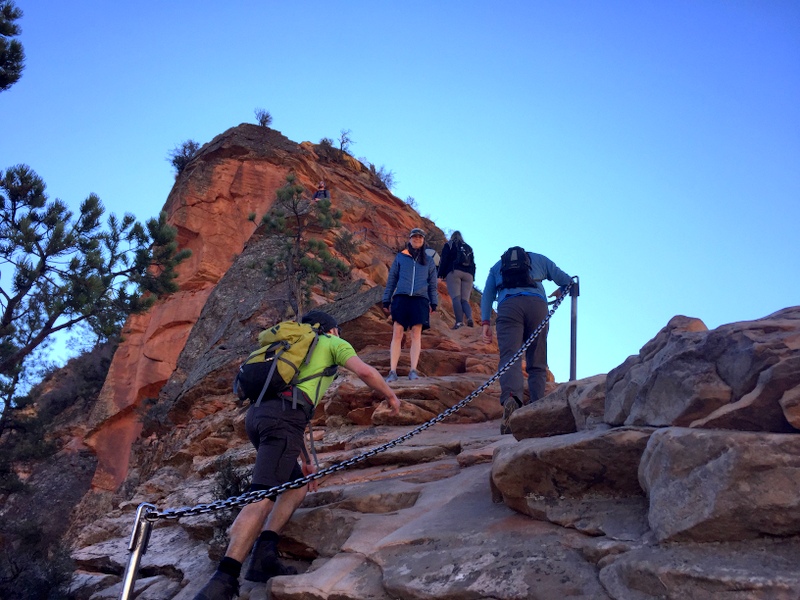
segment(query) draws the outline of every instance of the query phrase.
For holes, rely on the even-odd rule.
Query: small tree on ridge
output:
[[[324,290],[338,287],[339,278],[349,272],[349,266],[331,254],[324,241],[309,237],[309,229],[313,227],[324,231],[341,226],[341,212],[332,208],[330,198],[311,202],[305,198],[305,188],[297,183],[295,175],[290,173],[286,178],[286,184],[277,191],[275,204],[262,220],[266,235],[278,242],[277,255],[268,259],[264,269],[268,280],[275,282],[284,282],[288,284],[287,301],[297,318],[301,318],[304,307],[309,303],[312,287],[321,283]],[[322,276],[330,277],[329,281]]]

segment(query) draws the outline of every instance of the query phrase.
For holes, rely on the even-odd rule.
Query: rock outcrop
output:
[[[794,400],[800,387],[800,307],[792,307],[756,321],[730,324],[709,332],[701,320],[676,317],[641,350],[607,375],[604,393],[598,377],[562,385],[541,402],[519,409],[510,420],[518,444],[497,448],[492,464],[492,484],[496,497],[520,513],[589,534],[631,544],[630,550],[599,562],[601,581],[612,598],[716,598],[742,591],[747,598],[790,598],[800,595],[800,577],[791,570],[800,553],[800,465]],[[544,421],[554,428],[547,432]]]
[[[764,420],[744,419],[740,430],[709,428],[698,418],[688,426],[606,421],[609,394],[625,394],[624,377],[598,376],[559,385],[542,401],[520,408],[510,421],[514,436],[498,435],[497,414],[465,422],[453,418],[325,479],[319,492],[310,495],[284,531],[281,549],[300,575],[274,578],[268,585],[243,582],[242,597],[254,600],[499,598],[508,600],[567,597],[592,599],[793,598],[800,596],[800,535],[798,434],[780,421],[773,432],[774,408],[796,393],[795,373],[777,367],[796,358],[800,337],[800,306],[751,322],[731,324],[709,332],[695,320],[675,319],[620,370],[636,365],[646,373],[657,359],[664,380],[708,380],[708,361],[725,354],[726,338],[735,346],[758,331],[759,353],[768,347],[771,359],[761,361],[762,373],[769,370],[772,386],[761,386],[764,375],[738,372],[741,383],[732,386],[731,406],[747,395],[764,407]],[[166,443],[173,451],[124,504],[83,532],[75,555],[83,570],[84,590],[99,589],[100,569],[120,574],[127,559],[123,539],[135,504],[144,501],[175,507],[214,499],[211,477],[221,456],[246,471],[253,456],[242,432],[242,417],[223,410],[203,417],[170,440],[152,441],[152,449]],[[367,418],[369,403],[359,399],[358,384],[349,379],[338,386],[318,423],[318,448],[323,465],[336,464],[405,434],[419,421],[452,402],[445,399],[460,376],[450,374],[394,384],[404,401],[403,416],[394,423],[380,407]],[[139,584],[143,598],[191,598],[212,571],[221,548],[213,533],[226,525],[218,513],[155,528],[151,545],[158,546]],[[678,397],[637,395],[642,414],[681,414],[692,402],[702,414],[702,402]],[[688,344],[695,348],[695,366],[669,355],[684,353]],[[667,401],[678,408],[649,409],[646,403]],[[691,322],[692,332],[673,325]],[[118,593],[118,582],[103,593]],[[715,349],[708,356],[697,348]]]
[[[398,444],[390,444],[459,402],[495,373],[497,346],[482,344],[478,328],[451,329],[454,315],[443,284],[439,308],[423,338],[420,380],[408,381],[406,351],[394,387],[402,401],[401,414],[393,417],[361,382],[343,372],[314,417],[315,444],[322,467],[343,463],[385,443],[387,448],[323,479],[285,528],[279,549],[300,574],[242,586],[242,600],[541,599],[800,598],[800,461],[800,306],[755,321],[728,325],[709,331],[700,320],[677,316],[637,353],[608,374],[560,384],[550,381],[546,398],[517,410],[511,420],[512,435],[499,435],[499,385],[493,383],[464,408]],[[325,178],[346,228],[359,242],[350,257],[351,279],[335,296],[316,288],[313,300],[340,319],[343,334],[365,360],[386,374],[391,327],[377,304],[394,253],[411,227],[421,227],[443,242],[441,230],[388,192],[360,162],[321,146],[294,143],[269,128],[241,125],[207,143],[178,179],[164,209],[193,258],[180,269],[180,291],[129,322],[97,402],[63,414],[53,435],[63,448],[51,464],[26,466],[38,506],[64,486],[56,509],[70,519],[48,519],[47,535],[67,533],[78,568],[71,584],[75,599],[118,598],[137,506],[146,501],[160,509],[197,506],[232,494],[252,466],[253,452],[230,387],[233,374],[261,328],[285,316],[280,286],[268,286],[258,270],[274,250],[249,216],[265,214],[290,171],[308,188]],[[138,577],[135,598],[191,600],[222,555],[231,515],[223,510],[156,522]],[[15,518],[25,507],[23,496],[5,501],[0,518]],[[334,234],[319,232],[319,238],[336,254]]]
[[[327,182],[337,209],[343,212],[343,227],[355,238],[358,248],[351,262],[353,283],[365,289],[384,285],[392,258],[412,227],[421,227],[430,232],[432,240],[444,241],[441,231],[377,183],[370,171],[354,160],[323,160],[309,143],[298,145],[271,129],[246,124],[225,132],[203,147],[179,177],[165,205],[169,223],[178,228],[180,245],[193,251],[190,259],[179,268],[180,291],[155,305],[148,313],[130,318],[123,333],[125,340],[115,355],[107,382],[86,424],[88,431],[81,440],[97,455],[98,465],[92,486],[114,492],[127,477],[131,448],[143,430],[139,413],[162,394],[180,395],[186,385],[203,390],[204,369],[224,367],[226,379],[231,365],[221,365],[226,360],[237,361],[254,340],[254,332],[284,316],[258,268],[272,251],[249,217],[256,214],[256,221],[269,210],[290,172],[296,176],[298,183],[311,190],[321,178]],[[211,348],[224,348],[212,357],[203,356]],[[332,236],[324,240],[335,253]],[[225,290],[218,287],[223,278],[229,279]],[[386,326],[378,336],[386,338]]]

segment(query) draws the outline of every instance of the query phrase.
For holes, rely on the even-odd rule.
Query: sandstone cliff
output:
[[[319,493],[310,494],[287,528],[281,549],[302,574],[243,586],[241,598],[276,600],[606,598],[800,598],[800,461],[800,306],[752,322],[731,324],[709,332],[699,320],[676,316],[638,353],[608,374],[548,387],[548,397],[516,412],[512,420],[513,436],[499,436],[498,387],[494,384],[458,413],[400,445],[323,480]],[[325,178],[347,229],[359,239],[350,283],[336,296],[318,292],[314,299],[340,318],[344,335],[367,361],[386,373],[391,328],[376,304],[394,253],[411,227],[422,227],[443,241],[442,232],[380,186],[361,163],[307,143],[299,145],[266,128],[242,124],[208,143],[177,180],[165,208],[193,257],[181,270],[179,292],[129,322],[99,398],[65,415],[55,432],[63,447],[53,462],[29,468],[38,504],[49,506],[57,496],[58,511],[71,517],[52,524],[53,535],[66,529],[79,567],[72,584],[76,599],[117,598],[136,506],[145,501],[162,509],[196,505],[217,498],[218,473],[228,464],[236,474],[246,473],[254,457],[230,388],[233,373],[260,329],[283,316],[278,299],[283,290],[266,284],[258,269],[272,249],[247,215],[266,213],[290,171],[308,188]],[[423,337],[422,380],[393,383],[404,405],[398,418],[377,407],[369,390],[350,376],[340,377],[315,416],[316,445],[324,467],[404,434],[458,402],[488,379],[496,367],[496,347],[480,344],[478,328],[452,331],[453,315],[443,284],[440,311]],[[212,571],[224,545],[227,510],[156,523],[135,591],[140,599],[191,599]],[[2,512],[5,519],[23,509],[22,500],[9,500]],[[335,251],[335,240],[326,233],[325,242]]]
[[[361,163],[329,149],[320,157],[310,143],[299,145],[268,128],[245,124],[224,133],[203,147],[179,178],[165,205],[171,225],[178,227],[180,245],[192,250],[192,258],[180,268],[180,291],[159,303],[148,314],[132,317],[124,330],[125,340],[114,357],[107,383],[89,417],[83,442],[97,455],[98,465],[92,486],[114,492],[126,478],[131,446],[141,433],[140,413],[148,400],[182,395],[187,384],[197,393],[207,394],[201,379],[208,377],[207,362],[223,368],[225,383],[218,392],[227,392],[230,367],[226,362],[238,360],[252,344],[254,333],[283,316],[275,300],[280,294],[269,288],[260,269],[270,249],[247,216],[254,214],[258,219],[270,209],[288,173],[293,172],[300,184],[311,190],[323,178],[331,189],[335,208],[343,211],[343,224],[360,245],[352,260],[350,294],[385,284],[390,262],[412,226],[429,230],[434,241],[443,242],[442,232],[385,189]],[[228,283],[222,288],[217,286],[227,273]],[[325,242],[333,249],[334,241],[330,236]],[[385,347],[385,338],[372,341]],[[351,338],[363,329],[354,327]]]

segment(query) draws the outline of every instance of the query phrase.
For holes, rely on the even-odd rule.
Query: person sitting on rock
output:
[[[278,562],[277,551],[279,533],[303,500],[309,488],[316,490],[316,480],[300,488],[291,489],[244,506],[232,525],[227,550],[216,571],[194,600],[231,600],[239,591],[239,577],[243,562],[252,548],[250,565],[244,577],[249,581],[266,582],[273,576],[295,574],[297,570]],[[311,417],[302,405],[278,396],[270,397],[266,395],[259,404],[251,404],[246,415],[245,428],[257,452],[250,491],[267,490],[315,472],[315,466],[306,458],[300,466],[297,459],[304,450],[304,432]],[[311,311],[302,318],[302,322],[316,325],[327,334],[320,335],[309,362],[303,364],[299,372],[297,388],[312,406],[316,405],[334,379],[333,375],[314,378],[309,377],[335,365],[342,366],[354,372],[365,384],[385,397],[394,415],[399,414],[399,400],[377,370],[360,359],[351,344],[340,338],[338,324],[332,316],[320,311]]]
[[[391,314],[393,322],[393,335],[390,348],[390,371],[386,379],[387,383],[397,380],[397,370],[404,331],[411,329],[410,362],[409,380],[418,379],[417,367],[421,351],[421,336],[423,328],[429,328],[430,313],[436,310],[438,301],[437,280],[437,271],[433,260],[426,254],[425,234],[422,229],[414,228],[410,232],[407,247],[397,254],[391,267],[383,297],[383,310],[387,315]]]
[[[326,187],[325,181],[320,181],[318,184],[317,189],[312,198],[313,201],[318,201],[322,199],[330,199],[330,194]]]

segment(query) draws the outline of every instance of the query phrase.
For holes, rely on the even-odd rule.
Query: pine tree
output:
[[[310,236],[311,228],[324,231],[341,227],[341,212],[332,208],[330,199],[322,199],[312,202],[305,198],[305,188],[297,183],[294,173],[286,177],[286,184],[277,191],[275,204],[262,220],[265,235],[277,241],[277,254],[268,260],[264,270],[268,280],[278,283],[284,282],[288,284],[287,301],[297,318],[301,318],[303,310],[309,303],[312,288],[319,283],[325,291],[338,289],[339,278],[349,272],[349,266],[331,254],[325,242]]]
[[[13,0],[2,0],[0,4],[0,92],[8,89],[20,79],[24,66],[25,55],[23,47],[18,40],[10,39],[22,33],[20,28],[15,22],[24,15],[21,10],[15,6]]]
[[[0,285],[0,400],[7,409],[28,358],[55,333],[84,324],[98,341],[106,340],[118,333],[128,314],[146,311],[159,296],[177,291],[175,267],[191,253],[187,250],[177,250],[176,229],[167,224],[165,212],[141,225],[130,213],[119,219],[111,213],[104,227],[101,222],[105,208],[94,193],[82,202],[77,216],[60,200],[48,200],[43,180],[28,166],[18,165],[0,173],[0,259],[3,269]]]

